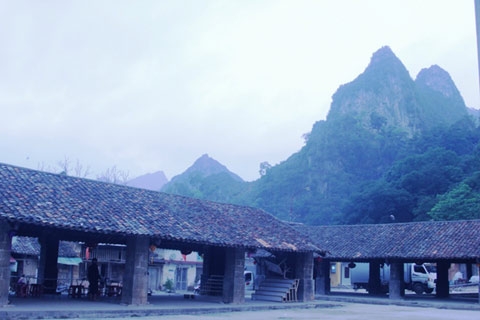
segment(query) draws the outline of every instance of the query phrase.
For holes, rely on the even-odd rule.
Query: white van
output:
[[[245,289],[248,290],[254,290],[254,275],[252,271],[244,271],[245,285]]]

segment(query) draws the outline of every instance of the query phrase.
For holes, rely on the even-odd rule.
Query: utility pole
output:
[[[475,10],[476,28],[477,48],[477,58],[478,68],[479,78],[480,76],[480,0],[475,0]],[[480,89],[480,79],[479,81],[479,91]]]
[[[477,48],[477,61],[478,65],[479,81],[479,91],[480,89],[480,37],[480,0],[475,0],[475,10],[476,28]],[[478,257],[476,263],[480,275],[480,257]],[[479,299],[479,304],[480,302],[480,285],[479,283],[478,293]]]

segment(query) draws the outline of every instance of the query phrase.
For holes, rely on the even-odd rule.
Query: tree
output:
[[[74,166],[72,169],[72,164],[70,159],[66,155],[63,160],[57,161],[57,167],[52,167],[51,165],[47,165],[43,162],[37,165],[37,169],[41,171],[56,173],[83,178],[87,178],[91,173],[89,166],[84,167],[77,158]]]
[[[364,190],[351,198],[349,205],[345,208],[345,219],[348,224],[371,223],[406,222],[413,221],[412,210],[414,203],[412,195],[403,189],[397,189],[384,181],[380,180],[364,186]]]
[[[116,166],[112,166],[114,167],[109,168],[105,171],[99,175],[97,175],[97,180],[109,183],[120,184],[126,184],[128,181],[129,174],[127,171],[119,170]]]
[[[480,194],[472,189],[466,182],[462,182],[453,190],[443,195],[439,196],[439,200],[437,203],[428,214],[435,220],[447,220],[480,219]]]
[[[260,168],[259,172],[260,176],[263,176],[267,174],[268,170],[270,170],[272,166],[267,162],[266,161],[261,163],[260,164]]]

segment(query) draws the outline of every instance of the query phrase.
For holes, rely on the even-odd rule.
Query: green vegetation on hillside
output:
[[[192,176],[182,183],[186,190],[181,190],[182,186],[171,183],[169,192],[211,200],[234,203],[262,208],[281,219],[315,225],[326,224],[390,223],[427,220],[480,219],[480,129],[477,125],[477,120],[470,116],[458,91],[447,73],[436,66],[423,70],[416,81],[412,80],[403,65],[388,47],[384,47],[374,54],[371,62],[363,74],[351,83],[341,86],[333,97],[331,109],[326,121],[318,121],[307,136],[305,146],[280,164],[273,166],[262,164],[262,177],[256,181],[248,183],[218,176]]]

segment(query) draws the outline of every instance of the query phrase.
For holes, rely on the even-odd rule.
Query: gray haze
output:
[[[373,52],[388,44],[414,77],[420,69],[436,63],[449,72],[469,107],[480,108],[476,53],[474,1],[352,0],[251,0],[78,1],[18,1],[0,0],[0,106],[2,113],[0,132],[1,162],[34,168],[52,167],[65,158],[91,168],[92,176],[114,166],[129,173],[130,178],[150,172],[163,170],[169,179],[182,172],[203,154],[207,153],[246,180],[257,179],[260,162],[280,163],[303,146],[302,134],[309,132],[314,122],[325,118],[334,92],[342,84],[351,81],[365,69]]]

